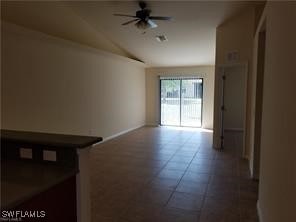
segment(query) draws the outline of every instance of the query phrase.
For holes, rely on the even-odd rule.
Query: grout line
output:
[[[200,213],[198,218],[198,222],[201,218],[201,216],[203,208],[204,208],[205,200],[207,196],[208,190],[211,180],[213,176],[213,172],[211,171],[209,179],[206,186],[205,194],[203,195],[203,199],[201,204]],[[214,160],[213,158],[212,163]],[[212,168],[212,165],[211,166]]]
[[[176,149],[176,150],[169,160],[167,160],[167,161],[161,169],[160,167],[160,170],[156,173],[155,174],[151,179],[151,180],[144,185],[144,187],[151,183],[157,176],[155,175],[158,175],[167,165],[170,161],[176,154],[185,144],[186,142],[185,142],[181,144],[180,148]],[[165,203],[163,208],[167,205],[172,196],[180,182],[184,175],[191,162],[190,162],[187,167],[182,176],[178,181],[178,182],[174,189],[173,189],[171,194],[166,203]],[[170,144],[168,141],[166,145]],[[194,156],[195,156],[197,152],[196,152]],[[187,141],[189,139],[185,140]],[[194,158],[193,156],[192,160]]]
[[[186,169],[185,169],[183,174],[179,180],[175,188],[174,189],[174,190],[168,199],[167,203],[164,205],[167,206],[167,205],[171,199],[174,193],[177,192],[176,190],[180,183],[187,171],[193,160],[197,154],[200,148],[200,143],[198,147],[198,148],[191,160],[188,165]],[[187,142],[186,141],[182,147],[188,142],[189,139],[188,138]]]

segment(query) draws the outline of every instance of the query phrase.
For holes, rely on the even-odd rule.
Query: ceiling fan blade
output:
[[[123,25],[127,25],[131,23],[139,20],[140,19],[135,19],[131,20],[122,24]]]
[[[157,26],[157,24],[152,21],[153,20],[148,19],[147,22],[151,29],[152,28],[156,28]]]
[[[137,16],[130,15],[122,14],[112,14],[115,16],[121,16],[128,17],[137,18]]]
[[[149,19],[158,20],[169,20],[167,21],[174,19],[172,17],[158,16],[149,16]]]

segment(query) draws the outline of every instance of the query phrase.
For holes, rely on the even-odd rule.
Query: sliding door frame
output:
[[[182,77],[176,76],[159,76],[159,125],[162,126],[168,126],[185,127],[198,128],[202,128],[203,124],[203,114],[204,96],[204,79],[203,77],[193,76],[180,76]],[[187,80],[185,79],[191,80],[196,79],[200,79],[201,81],[202,92],[201,93],[201,113],[200,118],[201,116],[201,122],[200,126],[196,127],[192,126],[183,126],[181,125],[182,119],[182,80]],[[164,80],[180,80],[180,110],[179,119],[180,123],[178,126],[174,125],[164,125],[162,124],[162,120],[161,97],[161,91],[162,87],[161,86],[161,81]]]

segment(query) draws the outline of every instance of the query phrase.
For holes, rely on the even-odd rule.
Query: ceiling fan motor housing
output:
[[[138,10],[136,13],[136,17],[140,18],[142,20],[148,20],[149,18],[149,16],[151,12],[152,11],[148,9],[144,9],[142,10]]]
[[[151,10],[146,8],[146,3],[140,0],[139,5],[141,9],[141,10],[136,11],[136,15],[118,14],[113,14],[116,16],[120,16],[129,17],[133,18],[133,19],[122,24],[123,25],[127,25],[136,21],[135,26],[140,29],[155,28],[157,27],[157,24],[152,20],[171,20],[171,17],[159,16],[150,16],[151,12]]]

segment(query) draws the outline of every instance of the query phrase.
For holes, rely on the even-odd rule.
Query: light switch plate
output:
[[[56,155],[56,151],[47,150],[43,150],[43,160],[50,161],[57,161]]]
[[[30,148],[20,148],[20,158],[26,159],[30,159],[34,158],[32,156],[32,149]]]

